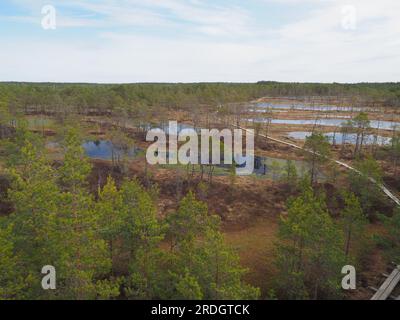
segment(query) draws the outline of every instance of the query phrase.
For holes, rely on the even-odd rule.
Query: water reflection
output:
[[[89,141],[85,142],[82,146],[84,149],[86,154],[89,158],[96,159],[100,159],[107,160],[125,158],[134,158],[142,151],[139,148],[122,146],[117,145],[110,141],[106,140],[100,140],[96,141]]]
[[[342,143],[356,144],[357,134],[348,134],[344,135],[344,134],[339,132],[335,133],[334,132],[324,133],[324,135],[328,138],[331,143],[335,142],[335,144],[344,144]],[[376,144],[381,145],[389,145],[391,142],[391,138],[381,136],[371,135],[365,135],[363,142],[364,145]],[[288,137],[300,140],[304,140],[312,134],[311,132],[303,131],[298,131],[294,132],[289,132]]]
[[[345,123],[344,119],[328,118],[316,119],[318,120],[312,119],[272,119],[271,123],[274,124],[298,125],[306,125],[327,126],[334,126],[338,127]],[[384,121],[374,120],[370,120],[370,127],[374,129],[391,130],[395,127],[400,127],[400,122]],[[264,123],[269,120],[262,118],[256,118],[254,119],[248,119],[248,121],[253,121],[259,123]]]
[[[137,157],[142,151],[142,149],[131,146],[128,147],[124,146],[120,146],[108,140],[97,140],[95,141],[87,141],[82,144],[82,146],[86,155],[87,156],[92,159],[98,159],[107,160],[127,158],[131,159]],[[54,151],[53,153],[56,154],[62,155],[62,151],[60,148],[60,143],[52,141],[46,143],[46,147]]]
[[[374,108],[344,106],[328,105],[318,104],[314,105],[310,104],[306,104],[295,102],[297,103],[257,103],[256,106],[261,109],[269,109],[267,108],[276,109],[292,110],[315,111],[333,111],[350,112],[373,111],[378,111]]]
[[[254,167],[253,174],[257,176],[263,177],[274,180],[281,180],[287,174],[285,169],[289,160],[281,158],[258,156],[254,156]],[[305,161],[297,160],[291,160],[293,165],[295,166],[299,177],[303,176],[309,172],[309,165]],[[231,165],[222,164],[217,166],[226,169],[226,172],[220,172],[220,175],[228,175]],[[244,167],[245,163],[241,165],[237,165],[237,167]],[[321,180],[324,176],[320,173],[319,177]],[[247,156],[243,159],[247,161]]]

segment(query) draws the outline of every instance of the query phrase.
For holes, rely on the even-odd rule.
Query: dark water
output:
[[[310,119],[272,119],[272,123],[275,124],[301,125],[307,125],[330,126],[334,126],[338,127],[347,121],[346,120],[334,118],[325,118],[316,120]],[[395,126],[400,127],[400,122],[385,121],[371,120],[370,123],[370,127],[375,129],[392,130]],[[255,122],[265,122],[268,120],[260,118],[256,118],[258,119],[254,119]],[[253,118],[248,120],[253,122]]]
[[[287,164],[287,160],[285,159],[269,157],[262,157],[256,156],[255,161],[254,174],[261,176],[266,176],[266,177],[274,180],[281,179],[285,174],[285,168]],[[309,172],[309,165],[304,161],[292,160],[292,162],[296,168],[298,175],[301,176]]]
[[[259,103],[255,106],[261,109],[269,109],[267,108],[275,109],[292,110],[315,111],[333,111],[350,112],[373,111],[377,111],[377,109],[366,108],[346,106],[324,105],[316,105],[297,103]]]
[[[133,148],[126,150],[116,147],[111,141],[105,140],[98,141],[87,141],[82,145],[88,158],[96,159],[111,160],[113,156],[122,158],[120,157],[134,158],[138,156],[138,154],[143,152],[143,150],[137,148]],[[284,174],[284,169],[288,160],[277,158],[254,156],[254,169],[253,174],[273,179],[280,179]],[[300,177],[301,176],[308,171],[308,166],[306,162],[302,161],[292,161],[295,166]],[[228,174],[230,165],[220,164],[218,167],[227,169],[226,175]],[[183,126],[180,129],[186,129],[191,127]],[[246,165],[244,164],[237,167],[243,167]],[[168,159],[168,151],[166,155]],[[163,128],[164,131],[167,128]]]
[[[141,149],[133,147],[126,149],[113,144],[111,141],[105,140],[101,140],[97,141],[87,141],[82,144],[85,153],[89,158],[96,159],[110,160],[114,157],[115,158],[134,158],[138,156],[142,151]],[[47,148],[54,149],[61,155],[60,144],[57,142],[48,142],[46,145]]]
[[[254,156],[254,167],[253,174],[257,176],[268,178],[274,180],[278,180],[282,179],[285,175],[285,168],[287,164],[287,159],[268,157]],[[292,160],[293,165],[296,167],[297,172],[300,177],[304,175],[309,172],[309,165],[304,161],[296,160]],[[222,164],[217,167],[227,168],[227,169],[231,166]],[[237,167],[245,168],[245,164],[241,165],[237,165]],[[243,160],[247,160],[246,156]]]
[[[381,136],[377,136],[375,141],[375,135],[365,135],[363,144],[368,145],[376,143],[380,145],[389,145],[391,142],[391,138]],[[307,136],[311,136],[312,132],[301,131],[297,132],[289,132],[288,137],[300,140],[305,140]],[[332,132],[324,134],[324,135],[329,138],[329,142],[333,143],[333,139],[335,135],[335,144],[343,144],[344,137],[342,133],[336,133],[336,135]],[[345,143],[354,144],[356,143],[356,134],[347,134],[345,138]]]
[[[121,158],[125,157],[130,158],[135,158],[141,150],[137,148],[132,147],[128,149],[123,148],[115,145],[110,141],[104,140],[98,141],[89,141],[85,142],[82,146],[84,149],[86,154],[89,158],[96,159],[110,160],[114,157],[115,158]]]

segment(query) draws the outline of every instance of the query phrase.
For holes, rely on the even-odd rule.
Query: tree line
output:
[[[40,113],[55,113],[59,114],[74,112],[85,114],[95,113],[106,114],[128,114],[132,115],[150,107],[164,107],[170,109],[182,109],[191,110],[206,106],[219,107],[230,103],[247,102],[251,100],[267,96],[307,98],[316,96],[321,97],[333,98],[338,101],[344,99],[354,103],[354,99],[361,99],[361,104],[378,104],[395,107],[400,106],[400,84],[396,83],[327,84],[313,83],[284,83],[267,81],[256,83],[180,83],[176,84],[160,83],[114,84],[74,84],[52,83],[0,83],[0,100],[7,104],[11,112]]]

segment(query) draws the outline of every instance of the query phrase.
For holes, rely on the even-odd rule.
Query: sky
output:
[[[0,81],[72,82],[119,83],[148,82],[254,82],[264,80],[295,82],[400,82],[400,0],[144,0],[0,0]]]

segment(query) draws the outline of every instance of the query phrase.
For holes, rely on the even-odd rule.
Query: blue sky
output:
[[[400,0],[278,0],[104,0],[1,0],[0,5],[0,81],[52,81],[75,82],[182,82],[215,81],[250,82],[261,80],[340,82],[381,81],[400,81]],[[56,30],[46,30],[42,28],[42,8],[46,5],[53,5],[56,11]]]

